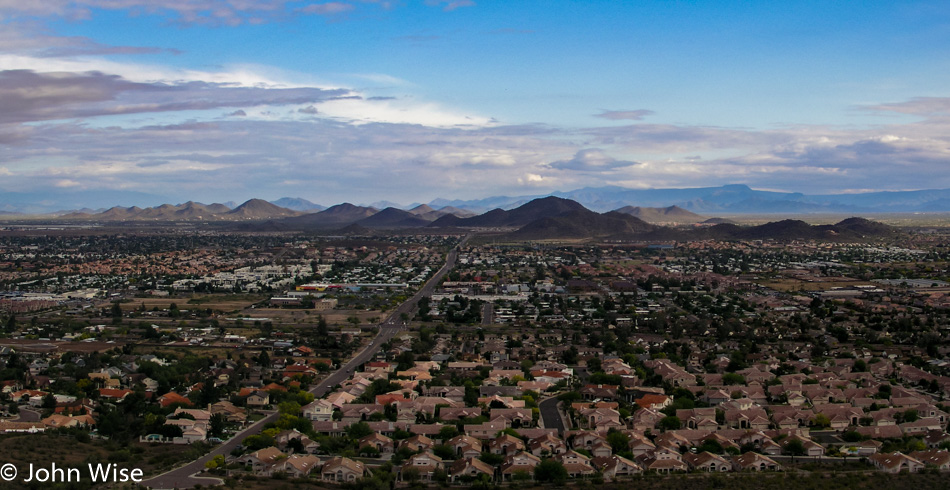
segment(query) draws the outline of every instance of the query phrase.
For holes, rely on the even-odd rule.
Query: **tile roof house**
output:
[[[399,477],[401,481],[409,469],[417,472],[420,479],[426,481],[432,481],[435,471],[444,469],[444,464],[442,459],[431,452],[427,451],[422,453],[416,454],[408,458],[404,464],[399,469]]]
[[[683,459],[687,464],[691,470],[706,472],[726,472],[732,470],[732,463],[724,458],[706,451],[697,454],[689,453],[683,455]]]
[[[642,468],[635,462],[629,459],[615,455],[607,457],[594,457],[591,461],[591,465],[601,473],[605,479],[615,480],[619,477],[631,476],[642,472]]]
[[[466,457],[455,461],[450,467],[448,471],[449,478],[454,482],[467,479],[467,478],[478,479],[483,475],[487,476],[491,481],[494,477],[494,467],[474,457]]]
[[[771,470],[775,471],[783,469],[780,465],[769,457],[752,452],[749,452],[732,458],[733,469],[736,471],[762,471]]]
[[[334,457],[327,461],[321,470],[321,478],[323,481],[342,482],[352,482],[358,480],[364,476],[368,471],[364,463],[343,457]]]
[[[238,459],[239,463],[249,467],[256,474],[269,474],[274,466],[281,460],[286,458],[285,454],[275,447],[268,447],[244,456]]]
[[[527,473],[528,478],[533,478],[533,468],[542,461],[540,458],[528,452],[521,451],[516,453],[510,454],[505,458],[499,469],[502,479],[506,481],[511,481],[518,473]]]
[[[882,453],[874,454],[868,457],[868,461],[880,470],[886,473],[899,473],[902,471],[907,471],[912,473],[917,472],[924,468],[925,464],[916,458],[897,452],[894,453]]]

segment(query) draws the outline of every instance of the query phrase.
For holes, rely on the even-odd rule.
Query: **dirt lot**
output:
[[[0,452],[3,456],[1,463],[13,463],[18,468],[18,476],[13,483],[3,482],[2,488],[42,488],[26,486],[21,480],[28,477],[30,463],[36,468],[49,468],[53,462],[59,468],[78,468],[80,472],[80,485],[74,485],[69,488],[88,488],[91,478],[88,472],[88,464],[117,464],[120,468],[141,469],[145,475],[155,474],[171,468],[178,462],[187,458],[192,450],[189,446],[165,444],[145,444],[134,442],[124,449],[109,441],[93,439],[88,442],[80,442],[72,435],[52,433],[20,434],[0,435]]]

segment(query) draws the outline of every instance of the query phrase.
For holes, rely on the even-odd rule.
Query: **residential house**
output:
[[[912,473],[918,472],[924,468],[925,464],[916,458],[903,454],[899,452],[893,453],[882,453],[874,454],[868,457],[868,461],[883,472],[895,474],[904,471]]]
[[[732,458],[733,469],[736,471],[763,471],[770,470],[777,471],[783,469],[780,465],[769,457],[753,452],[749,452]]]
[[[450,480],[454,482],[463,481],[467,479],[475,480],[480,479],[484,476],[487,476],[488,480],[493,480],[494,474],[494,467],[474,457],[467,457],[456,460],[450,467],[448,473]]]
[[[275,465],[288,456],[275,447],[269,447],[253,452],[238,459],[238,463],[245,465],[256,474],[260,474],[269,475]]]
[[[505,481],[513,481],[519,473],[523,478],[528,479],[533,478],[533,471],[535,466],[541,462],[541,459],[529,452],[519,451],[519,452],[507,455],[500,467],[501,478]]]
[[[697,454],[689,453],[683,455],[683,459],[687,464],[691,470],[706,472],[727,472],[731,470],[733,466],[731,462],[720,456],[714,454],[706,451]]]
[[[359,480],[368,473],[368,470],[363,462],[357,461],[343,457],[334,457],[327,461],[321,470],[321,478],[323,481],[338,482],[353,482]]]

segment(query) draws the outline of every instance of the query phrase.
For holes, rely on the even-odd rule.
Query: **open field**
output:
[[[146,310],[150,312],[153,308],[166,309],[174,302],[180,310],[199,309],[209,309],[227,312],[238,311],[248,308],[252,305],[266,299],[267,295],[193,295],[186,297],[162,297],[134,298],[129,302],[119,303],[124,311],[133,311],[139,309],[144,304]],[[102,306],[110,306],[109,303]]]
[[[870,284],[866,281],[804,281],[793,279],[779,278],[777,279],[768,279],[756,280],[755,282],[769,288],[777,291],[792,292],[804,290],[805,291],[823,291],[838,287],[850,287],[859,284]]]

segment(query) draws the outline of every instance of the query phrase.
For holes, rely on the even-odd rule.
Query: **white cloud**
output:
[[[638,165],[638,162],[626,161],[620,161],[608,155],[601,148],[586,148],[578,151],[572,159],[555,161],[549,164],[550,168],[561,170],[588,172],[604,172],[623,167]]]

